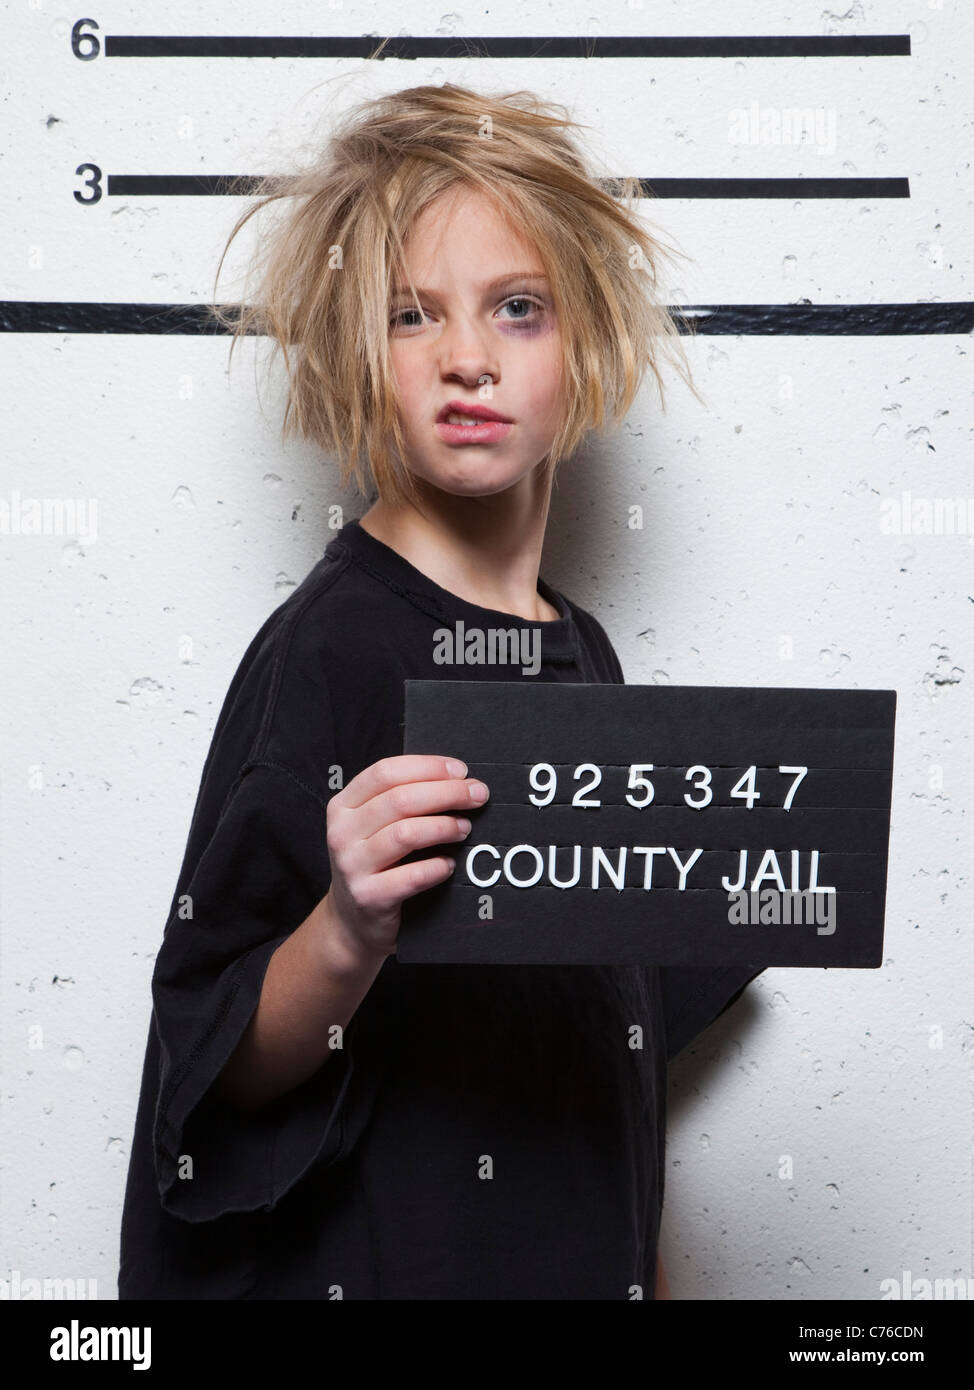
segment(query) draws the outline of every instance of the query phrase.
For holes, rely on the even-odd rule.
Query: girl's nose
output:
[[[458,325],[445,329],[440,342],[440,363],[442,373],[447,376],[458,375],[468,382],[479,385],[487,377],[495,384],[499,377],[499,368],[493,348],[483,333],[471,326]]]

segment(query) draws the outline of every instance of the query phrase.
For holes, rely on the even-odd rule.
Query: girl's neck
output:
[[[530,507],[506,494],[483,498],[456,498],[441,493],[439,505],[425,506],[423,513],[409,505],[396,505],[379,499],[361,518],[362,529],[388,546],[442,588],[475,605],[537,622],[557,620],[560,613],[539,594],[537,585],[548,506],[547,494],[540,508],[533,499]]]

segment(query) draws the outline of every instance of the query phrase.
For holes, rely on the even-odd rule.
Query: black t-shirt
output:
[[[153,1005],[121,1226],[120,1298],[305,1298],[626,1299],[652,1296],[664,1178],[666,1062],[734,1000],[756,971],[629,967],[404,965],[390,955],[344,1033],[344,1043],[308,1080],[254,1113],[239,1112],[213,1088],[256,1008],[268,959],[329,889],[325,807],[338,787],[383,756],[401,753],[405,678],[625,682],[618,660],[598,621],[539,579],[538,590],[562,616],[541,624],[471,604],[441,588],[355,521],[349,521],[302,584],[266,621],[249,647],[229,688],[206,759],[184,859],[152,978]],[[535,676],[503,664],[453,667],[434,662],[434,630],[461,621],[470,628],[540,627],[542,665]]]

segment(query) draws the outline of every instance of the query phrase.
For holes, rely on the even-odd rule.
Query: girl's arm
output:
[[[331,1056],[329,1028],[339,1025],[344,1031],[378,974],[386,955],[349,940],[332,913],[328,894],[315,907],[309,917],[273,952],[266,971],[257,1008],[216,1085],[222,1095],[242,1109],[256,1108],[302,1083]]]
[[[222,1095],[244,1110],[256,1108],[304,1082],[331,1056],[329,1029],[338,1024],[344,1031],[377,976],[387,955],[395,953],[403,900],[448,878],[455,861],[442,855],[399,864],[411,851],[463,839],[470,832],[470,822],[444,812],[480,806],[488,794],[485,785],[467,777],[464,764],[431,755],[398,755],[370,764],[327,803],[327,837],[332,883],[326,896],[270,956],[256,1009],[216,1084]]]

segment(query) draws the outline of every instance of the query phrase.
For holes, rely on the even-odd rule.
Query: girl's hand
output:
[[[375,954],[386,956],[395,953],[403,900],[447,879],[456,861],[444,855],[399,865],[404,855],[421,848],[464,839],[471,829],[469,820],[449,812],[473,809],[483,804],[490,792],[483,782],[465,776],[466,767],[457,760],[433,755],[406,754],[384,758],[364,769],[327,803],[327,844],[331,867],[331,887],[322,902],[328,927],[356,959]]]

